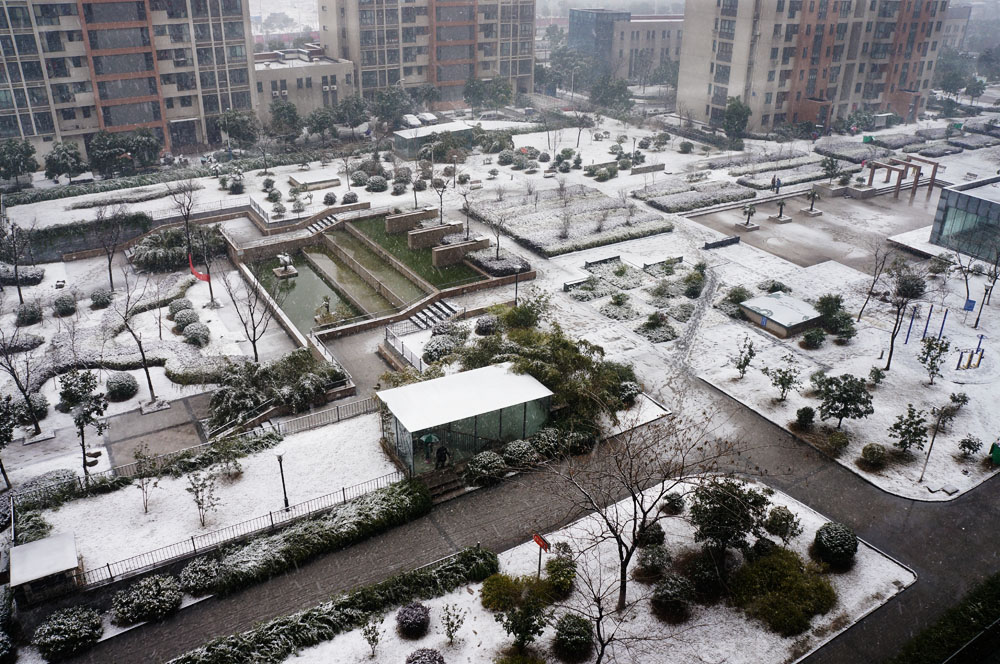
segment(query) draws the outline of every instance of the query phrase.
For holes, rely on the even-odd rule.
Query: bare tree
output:
[[[266,289],[261,280],[266,268],[261,261],[253,261],[244,264],[255,281],[251,284],[241,272],[241,279],[234,278],[230,272],[223,275],[223,283],[243,328],[245,336],[252,346],[255,362],[259,362],[258,342],[262,339],[274,317],[274,312],[268,301],[269,297],[274,302],[274,306],[280,307],[287,291],[280,288],[279,280],[272,279],[272,286]]]
[[[560,218],[561,222],[559,236],[560,239],[568,239],[570,231],[573,214],[569,209],[563,209],[560,214]]]
[[[895,342],[905,320],[905,314],[910,305],[924,295],[927,288],[925,274],[912,266],[900,260],[895,260],[886,270],[890,291],[888,302],[893,318],[893,326],[891,330],[889,353],[884,371],[890,370],[894,351]]]
[[[970,283],[970,277],[974,274],[981,272],[980,266],[975,263],[975,259],[971,256],[966,256],[956,251],[952,253],[953,258],[954,270],[963,278],[965,287],[966,301],[971,298]]]
[[[496,260],[500,260],[500,240],[502,235],[505,230],[506,222],[506,215],[498,213],[485,217],[485,220],[495,237],[496,245]]]
[[[495,200],[498,202],[503,202],[505,198],[506,189],[505,185],[499,184],[494,188],[495,196]]]
[[[263,165],[263,170],[258,174],[263,175],[270,175],[268,168],[268,158],[271,150],[276,140],[269,130],[269,127],[261,125],[256,127],[256,134],[255,147],[261,157]]]
[[[30,253],[32,240],[35,227],[33,223],[26,227],[10,221],[5,214],[0,219],[0,259],[12,266],[14,277],[14,284],[17,291],[20,305],[25,303],[21,288],[20,268],[26,258]]]
[[[471,231],[469,215],[470,211],[469,203],[468,199],[472,190],[467,186],[463,185],[459,190],[459,194],[463,200],[463,204],[462,209],[465,215],[466,225],[466,240],[470,240]]]
[[[440,223],[443,224],[443,197],[447,189],[447,181],[442,172],[438,174],[435,174],[431,181],[431,187],[436,192],[439,197],[439,205]]]
[[[136,344],[147,382],[150,399],[150,404],[155,404],[157,400],[149,369],[149,365],[141,332],[135,324],[134,317],[142,311],[149,279],[145,280],[140,289],[137,277],[131,276],[128,268],[122,267],[122,273],[124,284],[124,294],[120,297],[116,297],[112,302],[112,309]]]
[[[350,179],[352,164],[352,158],[349,152],[340,156],[340,161],[344,170],[344,174],[349,192],[351,189],[351,183]]]
[[[196,188],[193,180],[188,180],[173,184],[168,184],[167,188],[174,204],[174,210],[183,220],[188,256],[192,256],[193,252],[192,248],[193,244],[192,239],[191,220],[195,205],[196,197],[195,192]]]
[[[31,405],[30,399],[34,377],[40,360],[35,350],[29,349],[28,336],[20,327],[14,327],[0,326],[0,371],[10,377],[15,387],[22,397],[26,406],[25,410],[33,425],[35,435],[41,435],[40,423]],[[0,310],[2,310],[2,300],[0,300]]]
[[[141,491],[144,513],[148,513],[149,492],[153,488],[157,488],[162,465],[161,458],[150,454],[148,445],[143,443],[133,453],[135,467],[134,484]]]
[[[993,243],[990,249],[990,259],[986,267],[985,275],[990,284],[985,303],[990,304],[992,293],[1000,276],[1000,243]]]
[[[94,226],[98,240],[106,255],[110,289],[114,290],[113,271],[113,261],[124,236],[127,214],[125,204],[118,204],[113,207],[102,205],[97,208]]]
[[[667,423],[634,428],[604,443],[600,453],[570,457],[564,463],[548,465],[544,471],[554,476],[553,491],[568,501],[578,513],[594,512],[592,518],[582,522],[579,538],[584,553],[610,543],[617,554],[618,562],[616,611],[622,613],[627,607],[628,568],[639,547],[644,530],[665,517],[659,505],[669,493],[685,489],[687,481],[696,476],[719,471],[723,463],[736,458],[736,446],[730,442],[710,439],[710,420],[688,423],[678,419]]]
[[[865,300],[858,314],[857,320],[860,321],[864,311],[868,304],[872,295],[882,279],[886,268],[890,263],[893,253],[882,239],[876,239],[869,244],[869,248],[871,255],[871,282],[867,290]]]
[[[566,178],[562,177],[557,179],[557,193],[562,203],[562,207],[566,207],[568,203]]]
[[[195,249],[201,256],[205,268],[210,295],[209,308],[218,308],[220,305],[216,302],[211,278],[211,271],[214,258],[212,253],[211,238],[213,234],[217,229],[215,226],[208,228],[200,226],[195,229],[193,236],[195,241]]]

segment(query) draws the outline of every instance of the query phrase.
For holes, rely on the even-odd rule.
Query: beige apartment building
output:
[[[331,58],[324,55],[322,48],[307,48],[260,53],[255,55],[255,77],[257,94],[260,101],[257,107],[257,116],[264,122],[270,121],[270,103],[279,99],[293,103],[300,115],[304,117],[318,108],[333,107],[343,98],[354,94],[354,66],[350,61]]]
[[[683,15],[634,15],[626,11],[599,9],[570,9],[568,45],[579,52],[592,55],[607,68],[607,72],[618,78],[641,82],[659,66],[669,60],[680,60],[684,20]]]
[[[228,108],[249,109],[256,107],[249,57],[252,47],[246,0],[90,0],[79,2],[51,2],[0,0],[0,45],[4,65],[0,81],[0,138],[27,138],[43,156],[54,141],[74,141],[82,147],[98,131],[125,132],[147,128],[160,138],[166,151],[189,152],[222,140],[217,116]]]
[[[677,110],[694,120],[720,126],[728,97],[738,97],[751,107],[750,129],[763,132],[787,123],[811,123],[824,127],[860,108],[895,112],[910,122],[925,108],[936,59],[941,49],[949,2],[945,0],[719,0],[715,2],[688,2],[684,18],[686,38],[682,45]]]
[[[353,61],[355,89],[366,98],[370,98],[379,90],[397,84],[408,88],[430,83],[441,91],[440,108],[462,106],[464,82],[471,77],[490,79],[499,76],[510,80],[515,93],[533,90],[534,61],[533,57],[535,6],[534,0],[487,0],[478,2],[426,0],[320,0],[319,12],[321,44],[327,57]]]

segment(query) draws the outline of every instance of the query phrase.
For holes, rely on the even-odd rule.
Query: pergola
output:
[[[888,163],[879,161],[870,161],[865,164],[870,171],[867,185],[872,187],[876,171],[880,168],[884,168],[886,172],[884,183],[889,183],[893,173],[897,174],[893,197],[898,199],[903,180],[909,177],[910,170],[914,171],[913,181],[911,186],[910,201],[913,201],[922,173],[922,166],[910,162],[920,162],[931,166],[931,176],[928,185],[928,198],[933,190],[939,163],[928,159],[911,155],[907,155],[906,161],[894,157],[889,159]]]

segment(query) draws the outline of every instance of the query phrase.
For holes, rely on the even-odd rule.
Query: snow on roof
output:
[[[503,363],[378,392],[377,395],[406,429],[412,433],[553,395],[551,391],[530,375],[513,373],[510,369],[512,363]]]
[[[812,306],[805,302],[779,291],[774,293],[743,301],[741,305],[759,315],[764,316],[782,326],[789,327],[818,318],[820,314]]]
[[[74,569],[78,566],[77,551],[74,535],[70,533],[62,533],[14,547],[10,551],[10,587],[16,587],[37,580]]]
[[[424,126],[408,129],[402,129],[394,132],[394,135],[400,138],[410,140],[417,138],[421,138],[436,133],[471,130],[472,126],[463,121],[455,121],[431,126]]]

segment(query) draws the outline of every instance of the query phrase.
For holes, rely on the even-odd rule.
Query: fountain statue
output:
[[[274,268],[273,272],[280,280],[297,276],[297,271],[293,264],[293,258],[287,253],[279,253],[277,257],[280,267]]]

